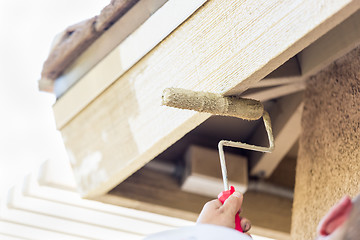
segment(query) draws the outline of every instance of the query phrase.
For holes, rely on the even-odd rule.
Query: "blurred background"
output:
[[[0,199],[4,197],[7,190],[18,181],[22,180],[24,176],[32,170],[38,168],[40,164],[46,160],[54,158],[61,160],[67,160],[60,134],[56,129],[51,106],[55,101],[55,97],[51,94],[38,91],[38,83],[43,64],[49,52],[52,41],[56,35],[72,24],[97,15],[110,1],[106,0],[56,0],[10,1],[0,0],[0,114]]]

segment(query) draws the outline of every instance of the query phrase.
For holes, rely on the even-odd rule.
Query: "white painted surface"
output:
[[[70,182],[69,179],[58,178],[57,174],[53,175],[48,174],[57,170],[64,173],[71,170],[64,164],[60,164],[55,161],[48,161],[38,169],[34,171],[9,191],[7,198],[0,202],[0,239],[68,239],[72,240],[89,239],[120,239],[133,240],[142,239],[146,236],[160,232],[177,229],[188,226],[194,226],[193,222],[146,212],[110,205],[94,201],[81,199],[77,192],[47,185],[49,184],[58,186],[62,185],[63,180]],[[263,238],[257,236],[253,236],[253,240],[263,240]]]

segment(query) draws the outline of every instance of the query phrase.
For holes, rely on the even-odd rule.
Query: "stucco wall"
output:
[[[321,72],[309,79],[305,93],[305,102],[302,120],[302,134],[300,138],[300,144],[296,172],[296,178],[292,222],[292,239],[299,240],[308,240],[314,238],[317,224],[321,218],[333,204],[346,194],[353,196],[360,192],[360,46],[332,64]]]

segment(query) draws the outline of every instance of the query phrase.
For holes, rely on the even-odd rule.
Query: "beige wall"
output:
[[[318,74],[309,79],[305,95],[305,102],[302,120],[302,132],[296,171],[296,179],[292,221],[292,239],[310,240],[315,236],[316,226],[321,218],[333,204],[339,200],[343,195],[348,194],[353,197],[360,191],[360,46],[335,62]]]

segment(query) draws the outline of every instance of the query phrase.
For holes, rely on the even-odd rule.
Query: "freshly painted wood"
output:
[[[353,49],[360,44],[360,10],[358,10],[347,19],[343,22],[327,33],[301,52],[298,57],[301,67],[302,75],[307,76],[313,75],[321,70],[340,57],[344,55]]]
[[[193,223],[188,221],[147,212],[139,211],[122,207],[105,204],[95,201],[84,199],[80,197],[79,193],[57,186],[62,186],[64,185],[59,183],[69,176],[65,175],[60,179],[54,180],[50,182],[43,180],[42,178],[47,175],[42,173],[52,168],[61,168],[59,164],[54,164],[54,161],[48,161],[49,163],[45,169],[43,165],[36,171],[25,178],[21,186],[16,186],[19,191],[21,188],[21,197],[16,191],[11,192],[12,195],[9,195],[9,201],[8,205],[17,205],[19,201],[23,204],[22,200],[27,199],[37,199],[43,203],[43,200],[52,204],[59,204],[64,207],[63,209],[69,208],[73,209],[77,209],[77,211],[86,211],[90,210],[99,214],[105,214],[119,217],[119,221],[124,217],[131,219],[135,219],[143,221],[149,224],[156,224],[162,226],[166,226],[177,227],[186,226]],[[44,209],[33,207],[32,211],[44,211]],[[63,214],[56,211],[52,211],[53,215],[60,214]],[[56,186],[52,183],[56,181],[57,182]],[[51,216],[51,213],[46,214]]]
[[[31,239],[19,236],[15,236],[17,235],[13,233],[8,234],[4,233],[0,233],[0,239],[5,240],[31,240]]]
[[[272,122],[275,141],[275,150],[270,154],[262,154],[252,153],[250,160],[257,163],[251,168],[251,175],[269,178],[273,172],[281,161],[289,151],[294,144],[298,140],[301,130],[301,116],[303,108],[302,100],[304,96],[300,93],[295,95],[285,97],[278,101],[276,106],[278,111],[275,118]],[[252,138],[251,142],[262,142],[265,134],[263,129],[258,129]]]
[[[40,227],[34,227],[30,225],[26,225],[21,223],[14,222],[0,219],[0,229],[2,234],[8,235],[16,237],[16,239],[23,239],[27,240],[38,239],[46,239],[61,240],[65,239],[74,240],[88,240],[89,238],[70,235],[70,234],[59,233],[54,231],[47,230]],[[27,238],[30,237],[32,238]]]
[[[11,199],[8,203],[8,208],[15,209],[24,212],[29,212],[41,215],[45,215],[54,218],[66,219],[70,222],[79,222],[90,226],[94,225],[103,228],[108,229],[110,228],[115,231],[130,233],[136,236],[145,236],[153,233],[172,229],[171,224],[161,224],[148,221],[138,216],[134,218],[127,216],[123,216],[116,214],[112,214],[108,212],[100,211],[96,207],[92,208],[87,208],[65,204],[44,199],[22,195],[20,187],[15,187],[9,192],[9,196]],[[141,215],[142,211],[137,213]],[[142,225],[141,229],[137,228]]]
[[[39,228],[80,238],[101,239],[109,239],[113,238],[120,239],[141,239],[144,235],[139,233],[139,231],[128,231],[124,230],[120,231],[112,228],[107,228],[102,226],[90,224],[85,222],[77,221],[74,219],[70,219],[51,216],[48,214],[43,214],[35,213],[30,211],[13,208],[10,206],[12,205],[1,208],[0,218],[11,222],[15,222],[23,225],[30,226],[34,228],[38,227]]]
[[[222,1],[213,0],[208,2],[154,49],[124,74],[115,83],[114,81],[118,76],[117,72],[122,63],[118,54],[118,60],[109,62],[105,72],[96,67],[93,72],[88,74],[97,80],[106,73],[114,78],[102,80],[113,83],[85,108],[70,109],[63,119],[58,119],[66,147],[69,153],[79,190],[85,198],[104,194],[148,162],[210,116],[184,110],[171,109],[160,106],[162,90],[167,87],[176,87],[227,94],[239,94],[267,75],[301,50],[353,13],[359,6],[359,1],[329,1],[323,5],[311,0],[295,1],[290,0],[279,2],[270,1],[254,2]],[[66,108],[74,104],[70,101],[64,106],[62,113],[67,112]],[[94,87],[97,91],[101,86]]]
[[[55,82],[55,91],[59,95],[76,82],[78,82],[68,90],[65,95],[56,102],[54,106],[54,111],[57,128],[60,129],[108,87],[148,53],[199,8],[206,0],[184,0],[180,1],[174,0],[170,0],[146,20],[136,17],[139,15],[146,17],[146,4],[153,1],[142,1],[138,4],[122,19],[111,28],[108,33],[98,39],[98,41],[85,52],[81,56],[69,70]],[[117,42],[122,42],[114,49],[116,43],[111,35],[118,34],[123,32]],[[104,59],[103,48],[109,53]],[[136,22],[132,21],[136,18]]]
[[[57,78],[83,51],[87,48],[108,28],[121,17],[135,4],[140,0],[126,0],[124,1],[113,1],[104,8],[99,15],[71,26],[66,29],[53,48],[52,48],[48,57],[44,63],[41,75],[42,79],[49,79],[53,80]]]
[[[70,190],[64,190],[63,185],[61,182],[70,176],[66,175],[56,181],[59,188],[54,186],[55,179],[50,182],[40,179],[48,175],[43,173],[54,168],[63,168],[71,173],[70,169],[66,168],[64,160],[61,164],[57,164],[53,161],[48,161],[48,164],[42,166],[12,188],[0,204],[0,236],[7,236],[0,239],[14,238],[19,239],[121,239],[143,239],[143,237],[160,231],[169,230],[179,227],[193,225],[193,222],[160,215],[152,213],[110,205],[80,198],[79,194]],[[42,185],[47,183],[51,185]]]
[[[111,204],[153,212],[181,218],[193,221],[196,220],[205,202],[214,199],[199,195],[182,191],[177,179],[172,176],[143,168],[134,174],[106,195],[99,196],[95,199]],[[274,237],[277,239],[289,239],[291,211],[292,201],[288,199],[279,197],[272,195],[250,191],[245,193],[244,197],[245,199],[243,207],[243,215],[251,220],[254,227],[252,233],[261,235],[267,237]],[[259,232],[255,231],[259,228]],[[280,238],[285,236],[288,238]],[[269,235],[271,233],[276,235]]]
[[[69,66],[65,69],[64,73],[55,80],[51,80],[49,84],[53,85],[55,95],[58,99],[88,72],[105,57],[130,35],[135,31],[161,7],[168,0],[141,0],[136,4],[107,30],[90,46]],[[40,83],[44,82],[47,79],[41,79]],[[40,90],[44,90],[43,89],[40,85]]]

